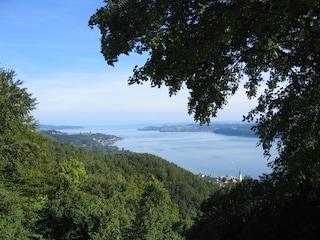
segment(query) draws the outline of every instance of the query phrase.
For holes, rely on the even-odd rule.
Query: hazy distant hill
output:
[[[212,133],[227,135],[232,136],[255,137],[256,137],[256,135],[251,129],[253,126],[253,124],[243,123],[220,123],[216,124],[206,125],[193,124],[171,125],[166,125],[159,127],[151,126],[147,126],[139,130],[149,131],[170,132],[214,132]]]
[[[72,129],[79,129],[84,127],[81,126],[73,126],[63,125],[59,126],[55,125],[46,125],[40,124],[39,126],[39,130],[57,130]]]

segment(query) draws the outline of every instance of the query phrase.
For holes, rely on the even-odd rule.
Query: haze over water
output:
[[[147,125],[132,125],[88,127],[80,129],[65,130],[63,131],[102,133],[115,135],[124,139],[113,144],[121,149],[129,150],[133,152],[154,154],[196,174],[200,173],[213,176],[213,177],[225,175],[237,177],[240,170],[243,176],[250,176],[256,179],[264,173],[269,173],[272,171],[267,166],[267,159],[263,157],[263,152],[261,147],[256,147],[259,138],[228,136],[216,134],[209,132],[169,132],[147,131],[139,131],[138,129],[142,128]]]

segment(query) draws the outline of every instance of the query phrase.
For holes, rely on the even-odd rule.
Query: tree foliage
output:
[[[119,148],[117,146],[113,146],[113,144],[117,141],[121,139],[121,138],[113,135],[109,135],[101,133],[78,133],[70,134],[53,130],[42,130],[41,132],[46,135],[51,137],[61,142],[71,143],[77,146],[80,146],[88,148],[95,152],[104,153],[111,153],[120,152]]]
[[[135,67],[128,84],[141,84],[149,81],[152,87],[168,86],[170,96],[178,92],[181,88],[186,87],[190,93],[188,105],[190,114],[194,114],[194,119],[203,123],[208,123],[236,92],[242,83],[246,89],[248,98],[257,98],[258,104],[242,120],[256,123],[253,128],[260,138],[259,144],[263,147],[265,156],[270,156],[271,147],[275,142],[279,154],[270,165],[273,169],[266,192],[274,193],[269,196],[270,204],[265,206],[271,211],[266,215],[275,225],[267,225],[275,234],[269,238],[278,238],[284,235],[288,238],[312,239],[312,233],[317,234],[316,227],[319,218],[320,164],[319,154],[320,150],[320,76],[320,2],[316,0],[289,0],[285,1],[265,0],[230,0],[168,1],[159,0],[124,1],[106,1],[104,6],[96,11],[89,21],[89,27],[97,26],[101,33],[101,52],[109,65],[114,65],[120,55],[135,52],[139,54],[147,53],[148,57],[144,65]],[[239,238],[241,230],[250,229],[247,233],[260,234],[240,221],[243,215],[239,209],[234,212],[228,211],[234,207],[227,202],[238,205],[242,202],[230,200],[236,191],[254,202],[253,210],[259,209],[259,204],[255,205],[261,193],[251,189],[250,184],[224,192],[217,192],[209,205],[215,212],[209,211],[205,226],[221,226],[216,222],[216,218],[223,216],[222,224],[235,224],[235,229],[225,230],[219,227],[210,233],[225,239],[231,239],[231,235]],[[244,200],[242,206],[252,220],[251,203]],[[263,219],[263,215],[258,215],[253,226]],[[221,199],[226,208],[216,200]],[[314,221],[310,223],[305,213]],[[256,184],[265,186],[263,181]],[[304,216],[299,219],[297,212]],[[285,226],[286,221],[292,230]],[[203,230],[211,232],[208,228]]]
[[[139,210],[136,216],[136,220],[134,226],[135,231],[132,239],[146,239],[150,240],[163,239],[170,239],[174,240],[183,239],[177,232],[175,228],[177,227],[180,220],[177,205],[173,204],[170,198],[169,191],[164,188],[163,184],[160,183],[156,178],[151,176],[148,182],[144,186],[141,198],[138,205]]]
[[[316,239],[319,234],[319,228],[318,230],[320,216],[319,205],[317,201],[308,199],[302,196],[292,198],[287,190],[291,187],[282,188],[275,184],[270,176],[266,176],[259,181],[248,178],[244,179],[241,183],[223,188],[217,191],[207,200],[202,204],[202,213],[190,230],[187,239],[193,240],[210,239],[280,239]]]
[[[0,152],[0,239],[183,239],[184,230],[190,227],[194,218],[200,207],[200,202],[208,198],[213,191],[212,185],[179,167],[151,154],[141,154],[126,152],[105,154],[93,152],[91,149],[59,142],[37,131],[37,125],[31,114],[35,106],[35,101],[25,88],[21,88],[22,82],[14,80],[14,72],[1,69],[0,102],[1,109]],[[179,189],[184,189],[184,195]]]
[[[170,94],[177,92],[185,84],[190,91],[189,111],[195,113],[195,119],[205,122],[210,121],[210,117],[216,115],[217,110],[225,104],[230,96],[234,94],[244,76],[248,77],[247,87],[249,96],[255,96],[258,84],[263,80],[262,73],[271,72],[270,77],[267,81],[271,92],[279,82],[297,77],[308,71],[311,76],[315,76],[317,66],[313,64],[316,60],[320,45],[317,39],[319,28],[318,15],[319,7],[317,1],[310,1],[306,0],[281,2],[275,1],[223,1],[219,0],[207,1],[158,1],[147,0],[143,1],[106,1],[106,5],[97,11],[91,18],[88,24],[92,27],[97,25],[101,32],[101,51],[109,64],[113,65],[117,61],[119,54],[128,54],[132,51],[139,53],[147,51],[150,55],[144,66],[134,68],[134,73],[128,82],[137,83],[150,80],[152,86],[159,86],[163,84],[169,87]]]
[[[0,69],[0,103],[1,111],[0,120],[1,124],[0,135],[0,239],[133,239],[152,235],[154,239],[182,239],[184,222],[175,203],[173,203],[169,192],[161,181],[160,176],[149,178],[150,173],[155,170],[142,166],[146,161],[138,161],[145,158],[156,161],[165,173],[179,167],[168,164],[163,160],[151,155],[129,153],[115,154],[99,154],[87,149],[69,144],[60,143],[48,137],[37,131],[37,125],[31,114],[35,106],[35,101],[25,88],[21,87],[22,82],[14,80],[14,72]],[[135,167],[143,169],[139,174],[128,168],[123,169],[115,163],[119,161],[127,162],[130,158],[136,161]],[[195,209],[191,209],[185,216],[190,220],[194,215]],[[207,183],[203,182],[202,188],[207,190]],[[209,191],[201,196],[209,197]],[[148,220],[150,216],[154,220],[152,224]],[[195,175],[188,175],[195,180]],[[180,182],[181,176],[177,176]]]
[[[264,84],[265,90],[258,99],[258,105],[244,119],[257,122],[256,130],[267,155],[275,138],[280,137],[278,147],[281,157],[275,163],[275,168],[291,162],[289,155],[299,149],[303,155],[317,149],[319,134],[319,56],[320,46],[319,36],[320,26],[320,5],[318,1],[304,0],[276,1],[248,0],[226,1],[217,0],[191,1],[161,1],[145,0],[143,1],[105,1],[106,5],[97,10],[88,23],[92,27],[97,26],[101,32],[101,51],[108,63],[112,65],[117,61],[120,54],[139,53],[147,52],[149,56],[144,66],[134,68],[129,84],[150,81],[151,86],[167,86],[171,96],[185,86],[190,90],[189,113],[194,113],[194,118],[202,123],[209,123],[212,116],[216,116],[218,109],[222,108],[236,91],[243,80],[247,79],[245,85],[249,99],[258,95],[257,88]]]
[[[245,85],[249,98],[258,97],[258,106],[248,113],[244,120],[256,121],[255,129],[267,156],[275,139],[280,156],[272,163],[273,173],[258,180],[246,179],[239,184],[213,191],[212,187],[189,173],[150,154],[121,153],[117,154],[97,154],[86,149],[60,143],[46,137],[36,131],[36,122],[30,113],[35,107],[35,100],[15,77],[14,71],[0,70],[0,239],[183,239],[184,230],[188,230],[203,201],[200,213],[186,236],[191,239],[312,239],[319,234],[320,217],[319,100],[319,22],[320,2],[312,0],[282,1],[267,0],[203,1],[105,0],[106,4],[92,16],[89,23],[91,27],[97,25],[102,33],[101,50],[109,65],[113,65],[121,54],[149,52],[149,57],[144,66],[135,68],[129,83],[142,83],[149,80],[154,87],[168,86],[170,96],[186,86],[190,91],[189,112],[202,123],[207,123],[237,90],[243,79],[247,79]],[[259,85],[265,85],[265,90],[258,96]]]
[[[16,75],[14,71],[10,70],[5,70],[0,67],[0,107],[1,111],[0,124],[2,126],[0,130],[1,135],[11,133],[23,132],[24,129],[34,129],[36,122],[32,115],[31,116],[31,111],[35,109],[36,99],[32,97],[31,93],[28,93],[26,88],[20,86],[24,83],[20,80],[15,80]]]
[[[21,201],[19,199],[19,195],[17,192],[8,190],[0,183],[0,235],[1,239],[7,240],[16,239],[29,239],[27,237],[30,233],[23,224],[25,219],[21,205]]]
[[[2,176],[11,175],[11,177],[17,176],[19,173],[19,169],[25,167],[32,158],[39,153],[39,146],[41,143],[40,139],[36,140],[35,129],[37,123],[30,113],[36,106],[35,100],[30,93],[28,93],[26,88],[20,86],[24,83],[20,80],[15,80],[15,72],[11,70],[5,70],[0,67],[0,149],[0,158],[4,160],[0,166],[0,171]],[[20,162],[15,160],[21,160]]]

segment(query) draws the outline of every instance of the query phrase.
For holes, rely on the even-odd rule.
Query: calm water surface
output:
[[[89,127],[81,129],[74,129],[68,131],[81,132],[86,132],[111,134],[124,138],[114,144],[121,149],[129,150],[134,152],[145,153],[151,153],[161,157],[177,165],[194,173],[201,173],[213,176],[225,175],[238,176],[240,170],[244,176],[248,175],[254,178],[258,178],[261,174],[272,172],[267,166],[267,160],[263,156],[263,152],[261,147],[256,147],[258,139],[254,138],[228,136],[205,132],[169,132],[147,131],[138,131],[146,125],[136,126]]]

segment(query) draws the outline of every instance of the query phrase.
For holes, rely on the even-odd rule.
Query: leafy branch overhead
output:
[[[237,0],[233,1],[211,0],[190,1],[180,0],[158,0],[129,1],[122,0],[118,1],[105,1],[105,6],[97,10],[88,22],[90,27],[98,27],[101,32],[101,52],[109,65],[113,66],[121,54],[140,53],[148,53],[148,58],[143,66],[136,66],[128,84],[141,84],[149,81],[152,87],[168,86],[170,96],[184,87],[188,88],[190,93],[188,105],[189,113],[194,115],[194,119],[203,123],[208,123],[236,92],[240,84],[244,84],[249,98],[258,97],[258,105],[245,116],[243,120],[256,122],[254,129],[260,138],[260,142],[267,157],[275,139],[280,157],[274,162],[273,169],[281,169],[299,155],[308,158],[311,152],[319,148],[320,121],[319,117],[320,95],[319,65],[320,57],[320,2],[312,0],[291,0],[285,1],[263,0]],[[260,95],[258,91],[259,86],[263,86],[264,90]]]
[[[117,61],[120,54],[128,54],[133,51],[138,53],[149,52],[149,57],[144,66],[135,68],[132,76],[129,80],[130,84],[150,81],[152,86],[168,85],[170,94],[174,94],[185,85],[190,91],[189,112],[194,114],[195,119],[204,122],[208,122],[236,91],[241,80],[246,76],[248,80],[245,85],[248,90],[248,96],[252,97],[256,95],[257,88],[263,79],[263,73],[269,72],[270,76],[266,80],[270,90],[274,91],[281,81],[289,81],[289,85],[298,77],[311,70],[315,70],[314,62],[320,47],[317,12],[319,8],[317,1],[223,1],[219,0],[211,1],[106,1],[106,5],[97,11],[91,18],[88,24],[92,27],[97,26],[101,32],[101,51],[108,63],[112,65]],[[262,100],[260,108],[265,108],[265,105]]]

